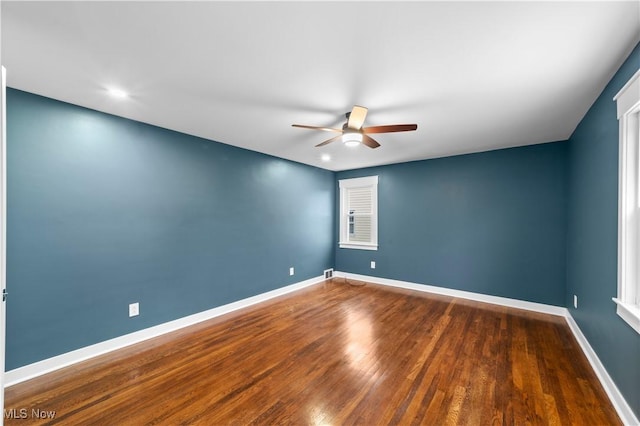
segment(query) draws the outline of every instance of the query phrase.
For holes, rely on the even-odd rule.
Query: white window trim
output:
[[[340,198],[340,225],[339,248],[367,250],[378,250],[378,176],[363,177],[339,180]],[[373,186],[372,197],[372,220],[371,224],[372,228],[372,242],[368,243],[352,242],[348,240],[348,220],[343,209],[347,204],[347,192],[345,189],[361,187],[370,187]]]
[[[638,264],[640,253],[640,220],[637,216],[640,211],[640,191],[638,187],[640,183],[640,147],[638,143],[640,136],[640,70],[638,70],[613,99],[617,104],[617,115],[619,122],[619,162],[618,249],[618,295],[612,300],[617,304],[616,313],[640,335],[640,270]]]

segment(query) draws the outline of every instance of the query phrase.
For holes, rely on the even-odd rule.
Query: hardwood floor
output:
[[[150,340],[11,387],[6,390],[6,409],[27,412],[26,419],[5,419],[7,425],[48,424],[95,425],[163,425],[186,424],[220,425],[273,424],[320,425],[353,424],[431,425],[544,424],[607,425],[621,423],[563,318],[442,296],[334,279],[283,297]],[[36,419],[32,410],[55,411],[55,419]]]

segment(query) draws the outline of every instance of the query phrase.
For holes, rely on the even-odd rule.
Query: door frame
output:
[[[4,416],[4,389],[5,355],[6,321],[6,216],[6,69],[2,65],[1,70],[0,105],[0,294],[0,335],[0,410],[2,410],[0,417],[0,426],[3,426]]]

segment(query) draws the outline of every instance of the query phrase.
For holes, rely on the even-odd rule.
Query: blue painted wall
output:
[[[105,114],[11,89],[7,92],[8,169],[8,243],[7,370],[12,369],[88,345],[317,276],[334,264],[333,243],[334,215],[334,173]],[[128,303],[140,302],[141,316],[128,318]],[[289,266],[296,266],[296,276],[289,277]]]
[[[579,326],[636,415],[640,418],[640,336],[615,313],[616,307],[611,298],[617,295],[617,236],[618,214],[618,156],[619,134],[615,103],[612,99],[628,80],[640,67],[640,45],[638,45],[607,86],[579,125],[570,139],[568,154],[569,161],[568,186],[569,190],[567,283],[566,304]],[[573,309],[573,294],[578,295],[578,309]]]
[[[342,172],[337,174],[337,179],[379,175],[379,251],[336,249],[336,270],[438,286],[555,305],[564,305],[566,241],[566,142],[539,145]],[[370,269],[370,260],[376,260],[376,270]]]

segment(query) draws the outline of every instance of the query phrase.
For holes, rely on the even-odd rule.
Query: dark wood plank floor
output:
[[[448,425],[528,424],[601,425],[621,423],[563,318],[441,296],[335,279],[283,297],[108,354],[6,389],[6,409],[28,410],[28,419],[7,419],[7,425],[46,424],[97,425],[258,424],[335,425],[339,424]],[[31,409],[56,412],[54,420],[34,419]]]

